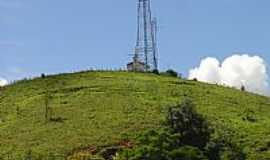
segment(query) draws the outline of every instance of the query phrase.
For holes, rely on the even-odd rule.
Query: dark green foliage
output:
[[[178,73],[172,69],[167,70],[164,74],[163,72],[163,74],[173,77],[178,77]]]
[[[230,141],[230,137],[226,137],[229,135],[223,135],[225,139],[220,138],[217,140],[213,140],[211,141],[210,137],[213,132],[210,128],[208,123],[205,118],[201,115],[196,112],[195,106],[190,99],[185,99],[182,104],[175,107],[170,108],[168,114],[167,122],[163,129],[155,130],[150,130],[145,132],[138,137],[136,146],[132,149],[128,149],[121,152],[116,157],[116,159],[121,160],[202,160],[206,159],[211,160],[221,160],[225,159],[232,160],[245,160],[245,155],[240,147]]]
[[[180,141],[181,137],[179,134],[172,134],[169,130],[165,129],[161,129],[157,131],[155,130],[150,130],[145,132],[139,136],[138,135],[136,147],[132,149],[128,149],[121,152],[116,157],[117,160],[201,160],[205,159],[205,158],[202,152],[197,148],[192,146],[182,145]]]
[[[168,125],[170,125],[170,129],[171,127],[173,133],[177,133],[181,135],[181,140],[184,144],[197,147],[201,149],[203,149],[209,141],[210,140],[211,130],[208,123],[204,117],[196,112],[195,107],[195,106],[191,100],[187,98],[182,103],[182,104],[175,107],[170,108],[167,120]]]
[[[158,75],[159,75],[159,70],[157,69],[155,69],[151,72]]]
[[[43,72],[41,75],[41,78],[46,78],[46,76]]]
[[[196,78],[194,78],[193,81],[197,82],[199,80]]]
[[[223,139],[217,139],[219,140],[214,140],[207,145],[206,150],[206,154],[209,158],[209,160],[221,160],[225,159],[232,160],[244,160],[246,159],[246,155],[243,153],[243,149],[235,144],[227,141]]]
[[[182,147],[174,150],[169,153],[171,158],[169,159],[172,160],[205,160],[207,159],[204,155],[202,151],[197,148],[189,146],[184,146]]]
[[[168,114],[167,122],[163,129],[157,131],[151,130],[144,133],[140,135],[137,139],[138,142],[137,145],[134,149],[128,150],[120,154],[119,159],[124,159],[143,160],[141,159],[150,160],[200,160],[205,159],[203,153],[203,149],[209,141],[211,132],[209,128],[208,124],[204,118],[195,111],[195,107],[190,99],[185,99],[182,104],[175,107],[170,108]]]

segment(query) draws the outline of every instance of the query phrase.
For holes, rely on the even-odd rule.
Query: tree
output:
[[[115,160],[202,160],[206,159],[203,154],[204,153],[197,148],[192,146],[183,145],[179,145],[179,140],[181,139],[179,134],[172,134],[169,130],[165,129],[161,129],[159,130],[149,130],[138,136],[137,141],[137,147],[132,149],[127,149],[119,153],[115,158]]]
[[[41,75],[41,79],[42,77],[43,79],[47,77],[46,76],[43,72]]]
[[[203,117],[196,112],[193,103],[189,100],[184,100],[182,104],[175,107],[171,107],[168,112],[167,120],[164,127],[158,130],[149,130],[139,135],[136,139],[137,143],[135,148],[125,150],[119,153],[116,159],[119,160],[177,160],[201,160],[206,159],[204,155],[203,150],[210,138],[210,130],[206,121]]]
[[[157,69],[155,69],[151,72],[154,74],[155,74],[159,75],[159,70]]]
[[[242,147],[240,147],[234,142],[230,140],[231,135],[226,134],[213,140],[210,138],[213,131],[205,118],[197,112],[194,103],[188,98],[183,100],[181,104],[170,108],[168,112],[167,119],[165,124],[162,128],[154,130],[147,130],[141,134],[136,138],[136,144],[134,148],[125,149],[117,153],[113,160],[207,160],[219,160],[223,159],[240,160],[245,160],[245,155],[242,151]]]
[[[183,144],[199,147],[197,148],[203,149],[209,141],[210,140],[210,136],[212,132],[206,119],[201,115],[196,112],[195,107],[195,106],[191,100],[187,98],[179,105],[175,107],[171,107],[169,110],[169,113],[167,118],[167,122],[172,130],[173,133],[178,133],[181,135],[182,141]]]
[[[166,74],[173,77],[178,77],[178,73],[172,69],[170,69],[166,71]]]
[[[196,78],[194,78],[193,81],[197,82],[199,80]]]

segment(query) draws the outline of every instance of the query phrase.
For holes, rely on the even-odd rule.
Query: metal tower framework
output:
[[[140,61],[142,61],[145,65],[145,71],[149,71],[158,69],[157,45],[157,22],[156,18],[152,18],[151,7],[150,0],[138,0],[138,6],[137,11],[138,9],[137,22],[137,40],[135,49],[135,53],[134,57],[139,57]]]

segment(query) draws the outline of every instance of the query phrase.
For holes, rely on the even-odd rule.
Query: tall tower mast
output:
[[[152,43],[153,47],[153,61],[154,69],[157,70],[158,70],[158,55],[157,50],[158,52],[157,43],[157,35],[158,29],[157,24],[157,20],[155,17],[152,21],[152,33],[151,33],[153,41],[152,40],[153,45]]]
[[[145,65],[145,71],[153,70],[158,69],[158,65],[157,60],[158,62],[157,55],[157,44],[156,40],[157,40],[156,36],[157,32],[157,21],[156,19],[152,19],[151,7],[150,0],[138,0],[138,4],[137,29],[137,40],[135,49],[135,53],[134,57],[139,57],[140,61],[142,61]]]

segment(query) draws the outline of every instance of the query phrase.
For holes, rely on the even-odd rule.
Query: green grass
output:
[[[128,134],[132,136],[147,128],[157,128],[165,118],[168,107],[179,103],[184,97],[188,96],[192,98],[197,106],[198,111],[205,116],[215,128],[218,133],[229,134],[232,140],[244,146],[244,150],[247,154],[249,159],[270,159],[270,99],[265,97],[215,85],[211,85],[193,81],[186,81],[175,78],[155,75],[151,74],[120,72],[82,72],[78,73],[49,76],[43,79],[39,78],[32,80],[24,80],[8,86],[0,90],[0,158],[7,158],[7,154],[14,159],[18,159],[30,151],[37,157],[47,157],[51,154],[69,155],[78,150],[90,147],[98,147],[109,146],[120,142],[123,134]],[[62,118],[62,122],[45,122],[45,99],[46,89],[52,96],[49,106],[52,108],[52,118]]]

